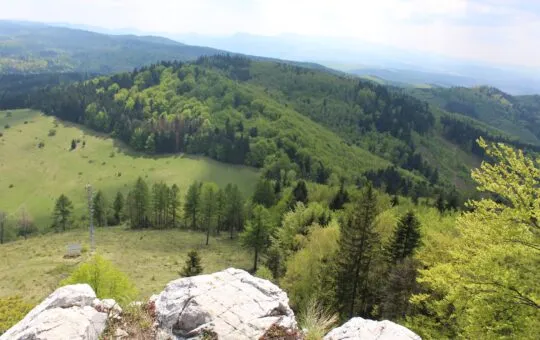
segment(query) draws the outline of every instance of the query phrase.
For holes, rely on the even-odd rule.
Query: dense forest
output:
[[[93,219],[98,228],[123,224],[134,230],[177,228],[205,233],[206,246],[223,233],[253,253],[252,271],[259,276],[276,282],[288,292],[293,309],[300,312],[314,304],[324,314],[346,320],[353,316],[400,321],[426,338],[534,338],[539,311],[537,287],[538,229],[538,146],[485,124],[476,106],[458,100],[440,108],[408,94],[406,90],[388,87],[340,74],[273,61],[255,60],[237,56],[222,55],[200,58],[192,62],[166,61],[109,76],[92,77],[80,74],[56,74],[2,77],[0,108],[32,107],[62,120],[78,123],[120,140],[138,152],[149,155],[200,154],[224,162],[261,168],[261,176],[251,196],[243,197],[234,184],[221,188],[212,183],[193,182],[184,194],[162,182],[150,183],[142,177],[110,198],[98,190],[91,201]],[[53,224],[47,228],[61,233],[73,227],[73,207],[69,197],[62,194],[51,208]],[[469,172],[467,157],[480,164],[464,187],[471,190],[473,181],[483,199],[464,201],[467,191],[458,189],[452,172]],[[26,238],[39,230],[24,212],[15,222],[0,214],[2,243],[5,224],[16,225],[18,236]],[[521,105],[532,110],[539,102],[533,97],[523,99]],[[464,157],[453,163],[444,158],[450,153]],[[201,270],[198,255],[191,253],[199,274]]]

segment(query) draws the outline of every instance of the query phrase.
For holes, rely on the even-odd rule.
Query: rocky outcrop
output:
[[[340,327],[337,328],[328,333],[323,340],[376,340],[421,340],[420,336],[419,336],[408,329],[404,327],[387,320],[381,321],[374,321],[357,317],[351,319]]]
[[[297,326],[294,314],[288,304],[288,298],[285,292],[269,281],[254,277],[245,271],[231,268],[212,274],[180,279],[170,282],[162,293],[155,297],[155,307],[157,331],[156,339],[187,339],[200,337],[204,334],[212,334],[221,340],[232,339],[236,340],[249,339],[258,339],[274,326],[295,334]]]
[[[106,326],[107,318],[106,307],[99,311],[94,307],[99,301],[91,287],[86,284],[77,284],[59,288],[40,304],[30,311],[26,317],[1,336],[0,340],[75,340],[97,340],[104,330]]]
[[[288,304],[288,298],[285,292],[269,281],[254,277],[242,270],[230,268],[223,271],[212,274],[179,279],[169,283],[160,295],[153,295],[148,304],[137,302],[131,303],[130,308],[137,307],[146,313],[148,324],[155,323],[153,328],[145,328],[143,337],[138,337],[137,328],[130,328],[129,318],[122,319],[122,308],[112,299],[98,299],[90,286],[86,284],[78,284],[59,288],[40,304],[33,309],[25,318],[1,336],[0,340],[98,340],[108,324],[107,336],[116,339],[139,338],[165,340],[205,339],[234,340],[252,339],[261,340],[297,340],[305,338],[298,329],[294,314]],[[325,335],[324,340],[372,340],[420,340],[419,336],[406,328],[389,321],[375,321],[358,318],[354,318]]]

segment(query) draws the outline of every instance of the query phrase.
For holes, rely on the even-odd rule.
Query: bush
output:
[[[23,319],[26,314],[32,309],[32,305],[27,303],[19,296],[13,296],[9,297],[0,298],[0,335],[7,331],[10,328],[18,322]]]
[[[10,125],[9,124],[5,124],[4,127],[5,129],[9,129],[10,127]]]
[[[274,279],[273,275],[271,271],[268,267],[261,265],[257,270],[255,274],[255,276],[266,280],[273,281]]]
[[[38,148],[43,148],[45,145],[46,144],[42,141],[38,144]]]
[[[182,277],[189,277],[198,275],[202,273],[203,272],[203,268],[202,268],[200,256],[196,250],[193,250],[188,253],[188,257],[183,268],[179,273]]]
[[[3,137],[3,133],[1,131],[0,133],[0,137]]]
[[[88,261],[82,264],[66,279],[61,282],[61,285],[66,285],[80,283],[87,283],[93,288],[98,298],[111,298],[116,300],[117,302],[126,303],[133,300],[138,294],[137,290],[126,274],[123,273],[110,262],[98,254],[96,254]]]
[[[7,118],[12,117],[12,112],[10,111],[9,110],[6,114],[6,116]]]
[[[57,129],[50,129],[48,133],[49,138],[50,137],[55,136],[57,131],[55,130]]]
[[[28,125],[28,121],[24,121],[25,126],[27,123]]]

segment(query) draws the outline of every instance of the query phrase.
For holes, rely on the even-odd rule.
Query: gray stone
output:
[[[206,329],[217,333],[219,339],[228,340],[259,339],[274,323],[287,329],[296,329],[297,325],[293,312],[288,305],[288,298],[285,292],[269,281],[254,277],[242,270],[230,268],[223,271],[212,274],[179,279],[169,283],[161,294],[155,299],[157,334],[158,338],[188,339],[200,336],[201,332]]]
[[[105,328],[107,320],[107,314],[97,311],[92,305],[97,296],[89,285],[85,284],[78,284],[59,288],[40,304],[30,311],[26,317],[1,336],[0,340],[61,340],[65,339],[82,340],[97,340]]]
[[[357,317],[350,320],[341,326],[329,332],[322,340],[407,340],[421,340],[420,336],[419,336],[407,328],[387,320],[379,321],[370,320]]]

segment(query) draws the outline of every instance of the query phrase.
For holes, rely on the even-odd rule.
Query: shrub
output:
[[[24,121],[24,124],[28,124],[28,121]]]
[[[12,117],[12,112],[10,111],[9,110],[6,114],[6,116],[7,118]]]
[[[126,303],[134,299],[138,294],[137,290],[126,274],[123,273],[110,262],[98,254],[96,254],[88,261],[82,264],[66,279],[61,282],[61,285],[66,285],[80,283],[87,283],[92,287],[99,298],[110,298],[114,299],[118,302]]]
[[[274,279],[273,275],[270,269],[267,267],[263,265],[260,265],[255,274],[255,276],[266,280],[273,281]]]
[[[10,127],[10,125],[9,124],[5,124],[4,127],[5,129],[9,129]]]
[[[19,296],[11,296],[9,297],[0,298],[0,335],[2,334],[18,322],[23,319],[26,314],[32,309],[32,305],[27,303]]]
[[[3,133],[1,131],[0,133],[0,137],[3,137]]]
[[[49,136],[51,137],[56,135],[56,129],[50,129],[48,133],[48,137]]]
[[[14,186],[15,185],[11,184],[10,183],[9,188],[13,188]]]
[[[38,148],[42,148],[46,145],[45,144],[42,140],[40,143],[39,141]]]

